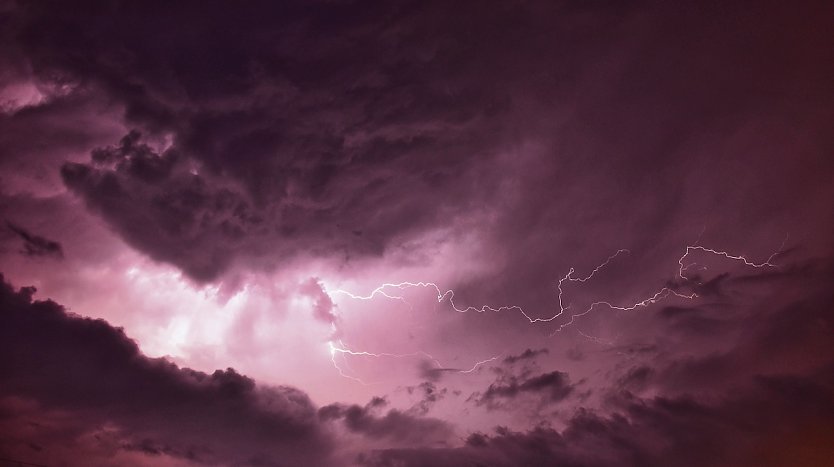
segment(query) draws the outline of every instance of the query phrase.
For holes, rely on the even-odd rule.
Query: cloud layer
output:
[[[0,351],[4,357],[0,366],[0,373],[4,382],[1,396],[5,407],[3,421],[3,451],[16,453],[18,459],[41,459],[50,464],[66,462],[66,454],[38,444],[51,442],[50,437],[62,436],[61,444],[75,441],[84,445],[84,436],[99,431],[113,431],[119,445],[126,449],[133,446],[149,454],[184,458],[205,464],[264,463],[324,463],[332,442],[317,422],[316,409],[305,393],[290,387],[264,387],[230,369],[207,374],[179,367],[163,359],[150,359],[142,355],[133,341],[105,322],[70,315],[59,305],[50,301],[33,301],[33,288],[14,289],[4,281],[0,290],[0,310],[3,324]],[[105,458],[99,462],[117,462],[119,458],[107,461],[108,448],[103,440],[99,446],[82,446]],[[38,420],[59,413],[58,419],[46,423]]]
[[[0,457],[52,465],[163,465],[815,465],[831,457],[834,380],[833,314],[834,200],[834,47],[831,2],[700,3],[696,5],[520,0],[486,6],[479,1],[394,1],[371,5],[351,0],[294,1],[235,4],[198,2],[0,2],[0,273]]]

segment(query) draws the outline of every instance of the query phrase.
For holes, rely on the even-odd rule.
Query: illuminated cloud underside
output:
[[[0,462],[24,465],[561,466],[747,466],[824,465],[834,456],[834,293],[834,170],[830,124],[834,119],[834,42],[828,28],[834,11],[828,3],[739,5],[607,4],[603,2],[317,2],[177,3],[74,2],[72,6],[37,1],[0,3],[0,417]]]

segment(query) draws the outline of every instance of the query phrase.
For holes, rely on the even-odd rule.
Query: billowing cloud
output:
[[[163,359],[150,359],[140,353],[135,343],[120,330],[103,321],[83,318],[69,314],[55,302],[33,300],[34,288],[24,288],[16,291],[4,281],[0,286],[0,319],[3,323],[0,341],[0,374],[4,382],[0,394],[4,407],[2,421],[3,439],[2,450],[22,460],[38,460],[49,464],[64,461],[68,455],[63,446],[76,440],[79,444],[94,443],[89,448],[104,462],[118,462],[117,453],[110,451],[103,441],[96,446],[97,432],[104,431],[122,448],[150,455],[183,458],[206,464],[261,463],[326,464],[332,441],[318,422],[315,407],[304,392],[288,387],[264,387],[230,369],[208,374],[179,367]]]
[[[681,333],[669,317],[710,312],[709,305],[680,311],[662,307],[639,324],[644,334],[631,330],[634,341],[654,338],[658,345],[646,346],[611,370],[611,381],[593,388],[604,393],[603,405],[593,410],[580,400],[562,423],[557,416],[538,426],[521,432],[498,426],[493,433],[474,432],[461,447],[424,449],[381,449],[363,458],[365,465],[468,465],[507,466],[511,465],[644,466],[662,465],[701,466],[738,465],[744,466],[821,465],[834,453],[828,440],[834,427],[834,345],[827,332],[834,326],[834,295],[826,284],[834,277],[830,262],[791,267],[780,273],[728,278],[736,296],[743,290],[761,292],[754,305],[736,302],[722,307],[721,336],[726,348],[720,350],[710,346],[698,329],[679,342],[664,340],[664,332]],[[524,407],[513,399],[530,390],[568,389],[563,373],[553,372],[521,378],[503,376],[507,383],[491,385],[482,397],[502,398],[508,409]],[[727,334],[736,335],[731,343],[723,339]]]
[[[794,378],[763,378],[749,391],[714,405],[687,398],[622,401],[622,411],[611,417],[602,417],[590,412],[579,412],[562,431],[542,426],[525,432],[516,432],[500,427],[492,434],[472,434],[463,447],[451,449],[407,449],[378,451],[366,458],[365,465],[381,466],[396,465],[410,466],[427,465],[445,466],[468,465],[502,466],[525,465],[558,466],[660,466],[664,465],[701,466],[738,465],[742,466],[823,465],[832,454],[832,447],[824,441],[831,434],[834,400],[831,396],[832,373],[828,372],[817,382],[800,381]]]
[[[542,395],[547,402],[559,402],[568,397],[573,391],[573,387],[566,372],[553,371],[547,373],[521,378],[510,375],[503,375],[498,382],[491,384],[475,401],[479,404],[485,404],[490,407],[499,406],[502,399],[512,399],[521,395],[530,394]]]
[[[106,96],[124,106],[125,124],[158,143],[156,150],[138,143],[133,132],[114,151],[131,160],[115,167],[100,157],[114,149],[95,150],[93,160],[64,166],[64,181],[132,245],[157,259],[178,265],[199,281],[215,280],[236,263],[258,269],[274,269],[300,254],[339,258],[381,257],[428,230],[480,223],[495,243],[513,243],[539,257],[514,257],[510,277],[527,281],[557,259],[546,246],[555,240],[534,234],[520,239],[515,225],[545,233],[565,224],[578,227],[564,232],[556,245],[568,245],[593,236],[597,248],[639,247],[639,226],[667,224],[664,237],[675,243],[695,233],[718,195],[733,209],[756,205],[749,215],[762,223],[764,214],[791,219],[789,200],[802,186],[779,188],[785,174],[762,163],[756,175],[721,165],[726,150],[745,161],[754,156],[775,159],[799,137],[782,125],[775,133],[766,130],[804,109],[805,98],[827,99],[826,72],[816,57],[785,53],[789,46],[768,49],[779,56],[760,61],[740,51],[770,28],[782,29],[806,17],[802,12],[770,10],[755,23],[742,21],[743,10],[721,11],[721,19],[736,26],[717,27],[713,10],[686,12],[664,7],[572,7],[536,2],[488,9],[465,5],[396,3],[369,9],[325,2],[281,6],[252,3],[230,15],[221,6],[206,7],[198,18],[184,5],[111,7],[111,15],[90,14],[93,5],[66,12],[35,3],[20,6],[11,33],[34,74]],[[758,183],[780,192],[753,204],[747,190],[703,192],[700,186],[726,186],[726,177],[754,192]],[[805,166],[791,180],[826,165],[809,150],[795,149]],[[782,42],[817,47],[822,38],[789,29]],[[168,46],[159,48],[138,31],[153,29]],[[473,26],[465,34],[451,18],[464,14]],[[621,197],[609,178],[631,187],[633,197]],[[820,134],[823,118],[806,121],[809,133]],[[585,225],[584,213],[606,219]],[[543,299],[547,287],[541,284],[533,299]],[[633,199],[645,200],[640,209],[628,209]],[[664,15],[666,22],[646,22],[653,15]],[[203,32],[225,30],[222,40]],[[531,200],[550,199],[547,210]],[[713,216],[712,223],[731,221],[727,216]],[[801,87],[790,73],[804,73]],[[727,115],[727,125],[716,122],[715,115]],[[792,72],[775,64],[790,60]],[[617,240],[606,234],[619,224]],[[613,76],[611,84],[600,83],[601,75]],[[762,86],[746,86],[753,75]],[[753,141],[751,132],[769,141]],[[575,29],[598,31],[590,36]]]
[[[458,42],[437,36],[424,27],[441,17],[439,5],[399,24],[389,22],[411,8],[392,4],[344,22],[333,17],[331,8],[347,11],[354,7],[323,4],[279,7],[253,4],[231,17],[220,9],[195,18],[189,7],[133,7],[99,22],[83,13],[58,12],[39,4],[20,7],[15,38],[38,76],[54,76],[98,90],[124,106],[126,122],[157,140],[168,139],[170,146],[159,154],[137,141],[133,131],[117,147],[95,150],[91,162],[70,164],[63,168],[64,181],[130,243],[155,258],[180,266],[197,280],[214,280],[236,261],[262,268],[273,268],[301,252],[328,255],[381,255],[389,246],[442,220],[465,215],[472,192],[487,193],[490,174],[467,168],[466,161],[492,159],[502,146],[498,122],[507,117],[509,99],[501,78],[471,85],[489,63],[462,67],[458,76],[437,80],[442,64],[455,64],[458,55],[479,41]],[[153,24],[161,35],[178,34],[184,27],[197,31],[223,30],[231,36],[214,43],[177,41],[177,47],[154,48],[135,32]],[[318,39],[299,48],[294,30]],[[176,157],[185,173],[169,173]],[[424,57],[414,64],[402,58],[414,54]],[[484,138],[483,129],[495,128],[494,137]],[[36,32],[45,28],[55,32],[46,38]],[[169,19],[166,27],[156,21],[161,15]],[[223,79],[211,72],[222,69]]]
[[[341,420],[350,432],[356,433],[368,438],[387,440],[396,443],[405,443],[411,445],[423,445],[428,446],[448,443],[453,434],[453,427],[442,420],[417,416],[393,409],[384,414],[378,415],[374,414],[385,405],[384,399],[375,398],[364,406],[354,405],[333,404],[319,408],[319,416],[324,420]]]
[[[335,306],[332,300],[325,290],[321,282],[318,278],[311,278],[300,285],[300,292],[304,295],[308,296],[312,301],[312,308],[313,314],[316,319],[324,322],[334,324],[337,318],[334,310]]]

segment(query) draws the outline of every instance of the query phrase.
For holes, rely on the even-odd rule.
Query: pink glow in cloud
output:
[[[830,4],[607,4],[603,2],[385,2],[212,3],[8,2],[0,5],[0,402],[0,462],[42,465],[145,465],[439,466],[450,465],[713,466],[824,465],[833,455],[829,441],[834,430],[833,266],[834,244],[832,141],[834,63]]]

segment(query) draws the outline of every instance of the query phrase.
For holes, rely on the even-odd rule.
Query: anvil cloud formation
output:
[[[113,466],[279,465],[284,466],[744,466],[827,465],[834,459],[834,142],[834,8],[827,2],[536,2],[289,1],[277,2],[1,1],[0,19],[0,465]]]

